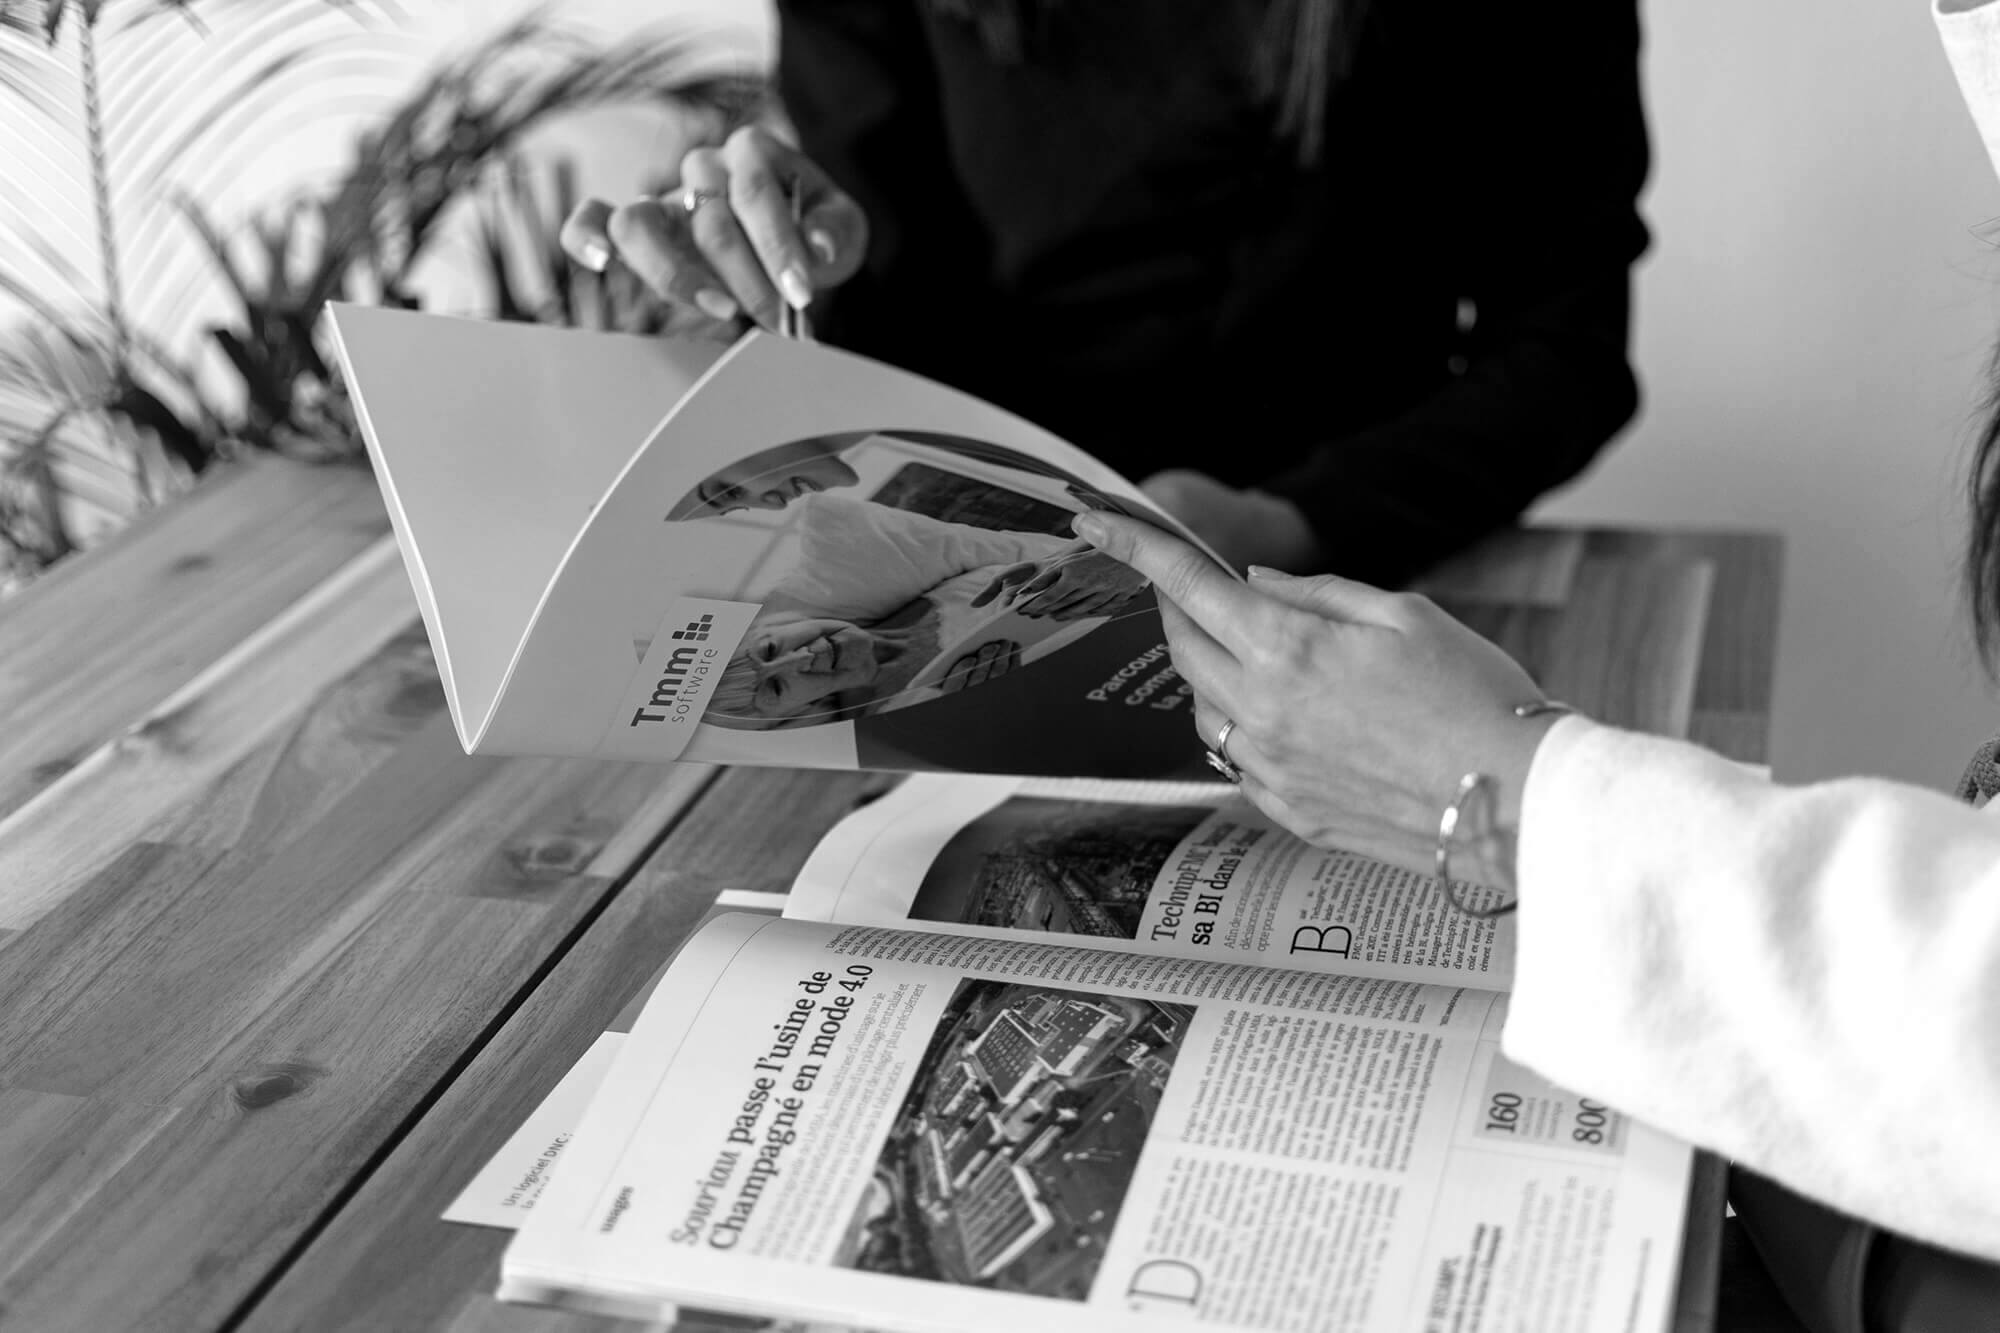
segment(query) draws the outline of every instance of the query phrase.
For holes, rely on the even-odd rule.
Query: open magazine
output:
[[[1114,777],[1182,777],[1200,771],[1188,690],[1169,662],[1152,593],[1134,573],[1071,536],[1075,513],[1108,508],[1176,527],[1109,468],[1020,418],[922,378],[830,347],[751,332],[733,343],[592,333],[333,304],[331,332],[438,663],[457,733],[468,752],[597,755],[613,758]]]
[[[1692,1150],[1507,1061],[1500,1053],[1514,926],[1453,913],[1427,876],[1370,857],[1311,849],[1214,784],[1084,784],[919,776],[832,830],[799,877],[782,918],[729,915],[712,920],[676,957],[622,1041],[503,1260],[503,1297],[651,1319],[685,1308],[893,1330],[1156,1329],[1172,1322],[1230,1330],[1660,1330],[1673,1312]]]

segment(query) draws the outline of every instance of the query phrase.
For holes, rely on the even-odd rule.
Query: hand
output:
[[[744,313],[767,330],[777,328],[781,301],[804,310],[815,291],[841,284],[859,269],[868,244],[868,224],[863,210],[809,159],[760,128],[748,127],[735,131],[719,149],[705,146],[690,151],[681,162],[682,192],[663,198],[642,198],[616,207],[596,198],[579,205],[562,227],[561,244],[576,262],[601,273],[614,258],[626,263],[661,299],[696,308],[721,321]],[[689,190],[703,197],[692,212],[683,205]],[[799,190],[799,221],[795,221],[789,189]]]
[[[1079,540],[1039,562],[1022,562],[1001,572],[969,604],[976,609],[1003,595],[1013,610],[1029,618],[1053,617],[1059,622],[1115,614],[1146,588],[1145,580],[1127,565]]]
[[[1513,706],[1542,698],[1537,686],[1511,658],[1419,596],[1383,592],[1329,574],[1307,579],[1254,568],[1248,586],[1238,583],[1193,546],[1148,524],[1103,513],[1081,516],[1078,532],[1151,579],[1158,595],[1173,661],[1195,694],[1195,724],[1204,744],[1212,745],[1225,718],[1235,720],[1227,755],[1244,773],[1243,792],[1258,808],[1290,831],[1320,846],[1367,847],[1422,864],[1434,845],[1440,816],[1463,775],[1474,770],[1495,778],[1500,802],[1497,823],[1514,828],[1529,764],[1552,718],[1519,719]]]
[[[983,645],[974,652],[966,654],[955,661],[937,685],[941,693],[950,694],[985,683],[1009,672],[1020,663],[1020,644],[1007,640],[994,640]]]
[[[1255,563],[1280,568],[1317,568],[1321,563],[1318,541],[1300,509],[1290,501],[1264,491],[1232,488],[1203,473],[1189,470],[1171,470],[1157,473],[1140,484],[1141,491],[1158,506],[1191,529],[1238,569]]]

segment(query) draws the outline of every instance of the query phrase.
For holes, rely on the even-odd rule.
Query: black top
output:
[[[1637,389],[1626,359],[1630,268],[1648,239],[1634,204],[1647,170],[1634,1],[1375,0],[1348,73],[1331,94],[1321,164],[1303,168],[1251,75],[1257,0],[1061,0],[1026,60],[996,59],[969,21],[938,13],[934,0],[781,0],[780,92],[805,150],[863,205],[874,232],[864,270],[813,308],[820,336],[978,394],[1068,438],[1134,478],[1178,466],[1292,497],[1310,518],[1335,570],[1389,584],[1514,517],[1540,493],[1576,474],[1636,409]]]

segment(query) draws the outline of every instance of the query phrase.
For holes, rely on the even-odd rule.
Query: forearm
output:
[[[881,532],[897,548],[899,565],[919,571],[927,589],[938,582],[976,570],[1037,563],[1077,546],[1073,540],[1049,534],[985,528],[933,518],[922,513],[883,508]]]
[[[1569,720],[1549,733],[1528,780],[1519,837],[1520,940],[1515,992],[1505,1037],[1508,1054],[1554,1079],[1836,1206],[1939,1244],[2000,1256],[2000,1167],[1988,1140],[2000,1114],[2000,821],[1927,791],[1858,780],[1787,789],[1695,747]]]

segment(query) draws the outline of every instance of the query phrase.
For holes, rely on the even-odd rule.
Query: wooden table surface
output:
[[[507,1233],[439,1222],[440,1212],[727,888],[782,893],[823,830],[890,779],[860,775],[469,758],[461,752],[373,481],[365,472],[264,462],[232,468],[99,550],[66,564],[0,608],[0,1328],[608,1330],[618,1323],[500,1305],[491,1298]],[[1764,759],[1780,570],[1778,540],[1751,534],[1541,530],[1505,535],[1434,579],[1433,595],[1523,660],[1549,691],[1608,721],[1696,738],[1747,762]],[[1682,1311],[1698,1324],[1714,1292],[1714,1254],[1696,1257]],[[1713,1170],[1699,1206],[1720,1211]]]

